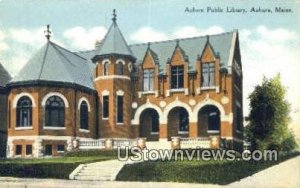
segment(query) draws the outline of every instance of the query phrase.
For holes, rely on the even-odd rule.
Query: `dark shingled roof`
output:
[[[10,83],[19,83],[31,81],[47,81],[67,83],[76,84],[90,89],[94,89],[93,82],[93,77],[87,60],[80,56],[65,49],[50,41],[49,41],[36,53],[13,79]]]
[[[5,87],[7,83],[11,80],[11,76],[10,75],[2,65],[0,62],[0,87]]]

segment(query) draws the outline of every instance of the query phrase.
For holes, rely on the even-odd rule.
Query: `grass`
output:
[[[170,161],[166,162],[162,161],[157,161],[151,162],[151,161],[129,165],[126,165],[117,176],[117,181],[146,181],[169,182],[178,182],[201,183],[205,183],[225,185],[243,178],[251,175],[257,172],[279,163],[286,160],[299,155],[299,152],[297,153],[288,154],[284,155],[280,155],[277,161],[219,161],[221,160],[215,161],[205,161],[201,160],[199,161],[195,160],[191,161]]]
[[[31,178],[49,178],[68,179],[69,174],[80,164],[84,163],[88,163],[102,161],[107,160],[116,159],[117,155],[116,151],[105,151],[92,151],[81,151],[68,153],[64,156],[60,157],[49,158],[33,159],[6,159],[0,160],[0,176],[24,177]]]

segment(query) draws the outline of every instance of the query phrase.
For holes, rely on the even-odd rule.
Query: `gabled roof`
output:
[[[90,89],[94,89],[93,82],[92,74],[87,60],[80,56],[65,49],[50,41],[48,41],[27,63],[21,70],[12,80],[9,84],[16,84],[24,82],[35,81],[39,81],[60,82],[65,83],[76,84]]]
[[[5,87],[7,83],[11,80],[11,76],[10,75],[2,65],[0,62],[0,88],[3,87]]]
[[[183,50],[189,61],[189,70],[191,71],[195,70],[195,65],[197,60],[202,54],[204,48],[207,43],[207,36],[200,36],[198,37],[188,38],[171,40],[158,42],[154,42],[150,43],[151,49],[156,55],[159,62],[160,68],[163,74],[165,71],[166,65],[169,59],[171,58],[177,43],[179,42],[181,50]],[[215,53],[219,55],[221,66],[227,68],[231,66],[236,41],[237,31],[233,31],[209,36],[209,42],[213,49]],[[137,59],[137,63],[141,64],[148,49],[149,43],[139,44],[129,45],[134,57],[138,58]],[[77,54],[81,55],[88,59],[93,58],[93,54],[97,53],[97,50],[92,50],[87,52],[78,52]]]
[[[109,55],[113,54],[114,55],[122,55],[134,57],[132,52],[122,34],[115,20],[114,20],[108,31],[106,35],[102,41],[100,45],[96,50],[95,53],[96,57],[98,56]]]

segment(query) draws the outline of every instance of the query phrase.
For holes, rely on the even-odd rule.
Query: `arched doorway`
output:
[[[168,138],[170,141],[171,137],[177,136],[184,137],[188,137],[189,135],[189,116],[188,112],[185,108],[181,107],[175,107],[169,112],[168,117],[168,125],[167,123],[168,129]]]
[[[156,110],[149,108],[143,111],[140,117],[140,127],[139,134],[140,132],[140,137],[144,137],[147,138],[147,141],[158,141],[159,139],[159,115]]]
[[[217,107],[216,107],[212,105],[207,105],[203,107],[202,107],[199,112],[198,115],[198,136],[203,137],[211,135],[219,135],[220,131],[220,112]]]

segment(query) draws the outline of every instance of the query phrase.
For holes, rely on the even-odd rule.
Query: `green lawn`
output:
[[[107,160],[116,159],[117,155],[116,151],[101,151],[93,151],[77,152],[67,153],[65,156],[52,158],[32,159],[4,159],[0,160],[0,176],[24,177],[45,178],[51,178],[68,179],[69,174],[80,164],[84,163],[88,163]]]
[[[259,161],[261,162],[253,161],[212,161],[196,161],[198,160],[190,161],[170,161],[166,162],[162,161],[149,162],[138,163],[130,165],[126,165],[117,176],[117,180],[122,181],[147,181],[170,182],[180,182],[201,183],[205,183],[225,185],[251,175],[257,172],[288,159],[299,155],[299,153],[291,153],[293,154],[283,155],[279,156],[278,161]]]

